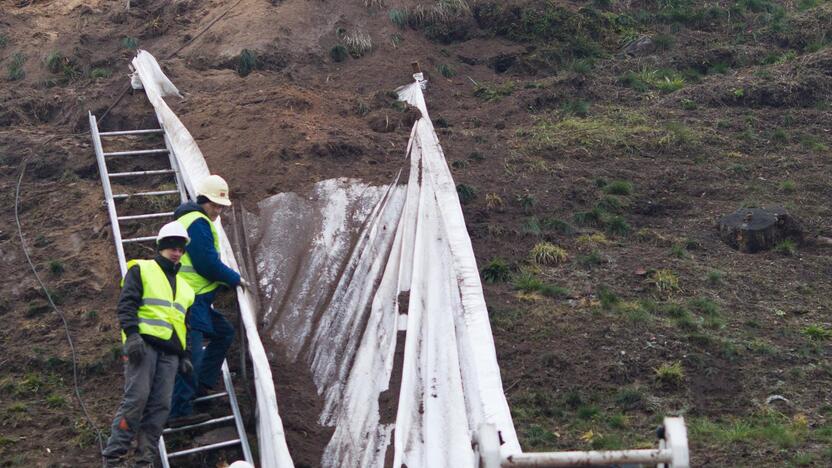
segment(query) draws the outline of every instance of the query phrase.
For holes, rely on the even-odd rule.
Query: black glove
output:
[[[190,376],[193,372],[194,368],[192,363],[190,359],[186,357],[182,357],[184,358],[180,358],[178,369],[180,373],[186,376]]]
[[[130,362],[135,365],[140,364],[145,354],[145,343],[139,333],[133,333],[128,337],[124,346],[124,353],[127,355]]]

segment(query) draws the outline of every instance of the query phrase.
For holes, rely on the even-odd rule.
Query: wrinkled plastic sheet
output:
[[[278,411],[273,379],[266,353],[259,336],[252,299],[244,289],[237,287],[237,296],[253,368],[256,395],[258,448],[260,453],[260,466],[264,468],[285,468],[294,466],[287,447],[282,423]],[[189,195],[193,198],[195,193],[193,188],[195,182],[210,174],[207,164],[193,137],[164,101],[164,96],[180,96],[177,89],[164,74],[153,56],[141,49],[131,63],[135,72],[131,81],[134,87],[142,86],[154,108],[160,124],[165,130],[172,150],[181,169],[181,174]],[[221,255],[224,262],[232,268],[239,271],[232,249],[219,219],[215,223],[220,237]]]
[[[453,180],[427,112],[421,88],[418,83],[399,89],[399,98],[420,109],[422,116],[414,125],[406,153],[410,160],[406,186],[398,178],[385,187],[375,187],[354,179],[336,179],[319,182],[307,194],[278,194],[258,203],[259,216],[247,215],[245,221],[261,294],[263,333],[282,345],[289,360],[307,363],[315,386],[325,405],[317,417],[320,424],[336,428],[321,459],[321,466],[383,467],[388,450],[392,450],[393,466],[424,467],[461,467],[478,465],[471,447],[472,434],[482,423],[494,424],[501,434],[503,455],[521,452],[504,394],[478,271]],[[237,290],[255,369],[258,403],[258,434],[262,467],[291,466],[266,355],[258,335],[250,298]],[[162,125],[168,132],[190,194],[193,183],[210,172],[190,134],[165,104],[162,96],[179,94],[148,53],[140,52],[133,64]],[[390,390],[398,331],[406,328],[400,387]],[[391,390],[399,390],[393,416],[383,414],[382,402]],[[221,234],[224,259],[235,267],[228,241]]]
[[[393,467],[477,467],[471,446],[472,434],[482,423],[493,423],[502,434],[504,455],[520,451],[504,394],[478,271],[453,181],[427,112],[419,84],[401,88],[400,97],[421,110],[423,117],[416,122],[408,147],[409,167],[406,184],[400,185],[398,178],[385,187],[372,187],[357,179],[336,179],[319,182],[306,194],[278,194],[258,203],[259,215],[246,217],[247,244],[252,247],[262,297],[263,333],[284,346],[287,360],[306,362],[324,406],[318,423],[336,428],[321,459],[322,466],[383,467],[388,451],[393,451]],[[399,396],[393,418],[382,418],[384,395],[390,392],[398,330],[406,329]]]

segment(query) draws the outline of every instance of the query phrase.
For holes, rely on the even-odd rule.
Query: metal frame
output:
[[[504,456],[500,454],[499,433],[492,424],[482,424],[475,435],[473,442],[479,468],[536,467],[562,467],[617,464],[622,463],[639,463],[653,465],[663,468],[690,468],[686,427],[682,417],[665,417],[663,426],[659,431],[659,447],[655,449],[622,450],[614,451],[582,451],[521,453]]]
[[[122,276],[123,277],[127,271],[124,251],[120,229],[110,182],[110,176],[107,168],[101,141],[95,116],[89,111],[90,129],[97,160],[105,197],[105,202],[107,206],[112,227],[113,236],[116,247],[117,255]]]
[[[99,132],[96,117],[89,111],[90,130],[104,192],[105,199],[111,223],[116,250],[122,277],[127,273],[124,244],[134,242],[154,241],[156,236],[149,236],[126,239],[122,238],[119,221],[139,220],[172,216],[174,212],[154,213],[136,215],[118,216],[114,200],[140,196],[155,196],[179,194],[181,202],[187,202],[189,193],[178,162],[170,144],[169,137],[163,128],[138,130]],[[226,359],[222,366],[223,381],[226,391],[195,399],[194,402],[206,401],[227,396],[233,414],[182,427],[165,429],[158,443],[160,457],[164,468],[171,468],[168,459],[240,444],[245,461],[254,464],[246,432]],[[207,445],[169,453],[164,442],[164,434],[189,430],[228,422],[234,420],[238,438]],[[146,175],[171,174],[175,175],[176,190],[157,190],[113,195],[110,180],[115,177],[126,177]],[[160,154],[168,153],[171,169],[109,173],[106,163],[106,156],[122,156]],[[138,135],[162,132],[165,143],[165,149],[136,150],[104,153],[101,136]]]

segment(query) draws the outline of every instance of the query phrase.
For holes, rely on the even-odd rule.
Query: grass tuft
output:
[[[553,265],[565,262],[567,258],[567,252],[562,248],[548,242],[541,242],[534,246],[531,251],[531,256],[534,262],[541,265]]]
[[[500,258],[493,258],[481,271],[481,276],[485,282],[490,283],[507,282],[510,278],[510,270],[506,261]]]

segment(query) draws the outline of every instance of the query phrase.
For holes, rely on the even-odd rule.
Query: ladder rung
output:
[[[192,403],[197,403],[227,396],[229,394],[226,392],[222,392],[220,393],[212,394],[197,398],[193,400],[192,399]]]
[[[137,215],[119,216],[117,219],[121,221],[144,219],[173,216],[174,212],[164,212],[162,213],[156,213]]]
[[[149,241],[153,240],[154,242],[156,240],[156,236],[148,236],[144,237],[132,238],[126,239],[122,239],[122,243],[127,243],[140,242]]]
[[[126,193],[122,194],[117,194],[113,195],[113,199],[123,199],[131,197],[142,196],[158,196],[175,194],[179,194],[179,190],[168,190],[162,191],[141,192],[129,194]]]
[[[171,453],[168,454],[168,458],[173,458],[179,456],[211,450],[228,446],[235,445],[240,443],[240,438],[208,445],[180,451]]]
[[[234,420],[234,416],[232,415],[222,417],[213,419],[190,425],[164,429],[163,434],[167,434],[177,432],[193,429],[206,426]]]
[[[132,155],[155,154],[168,153],[168,149],[162,148],[160,149],[138,150],[123,151],[115,152],[103,153],[103,156],[121,156]]]
[[[174,169],[165,169],[163,170],[136,171],[130,172],[110,173],[109,176],[110,178],[117,177],[128,177],[133,176],[148,175],[167,174],[174,173]]]
[[[161,133],[165,130],[161,129],[140,129],[138,130],[117,131],[103,132],[99,132],[99,136],[108,136],[127,135],[142,134]]]

